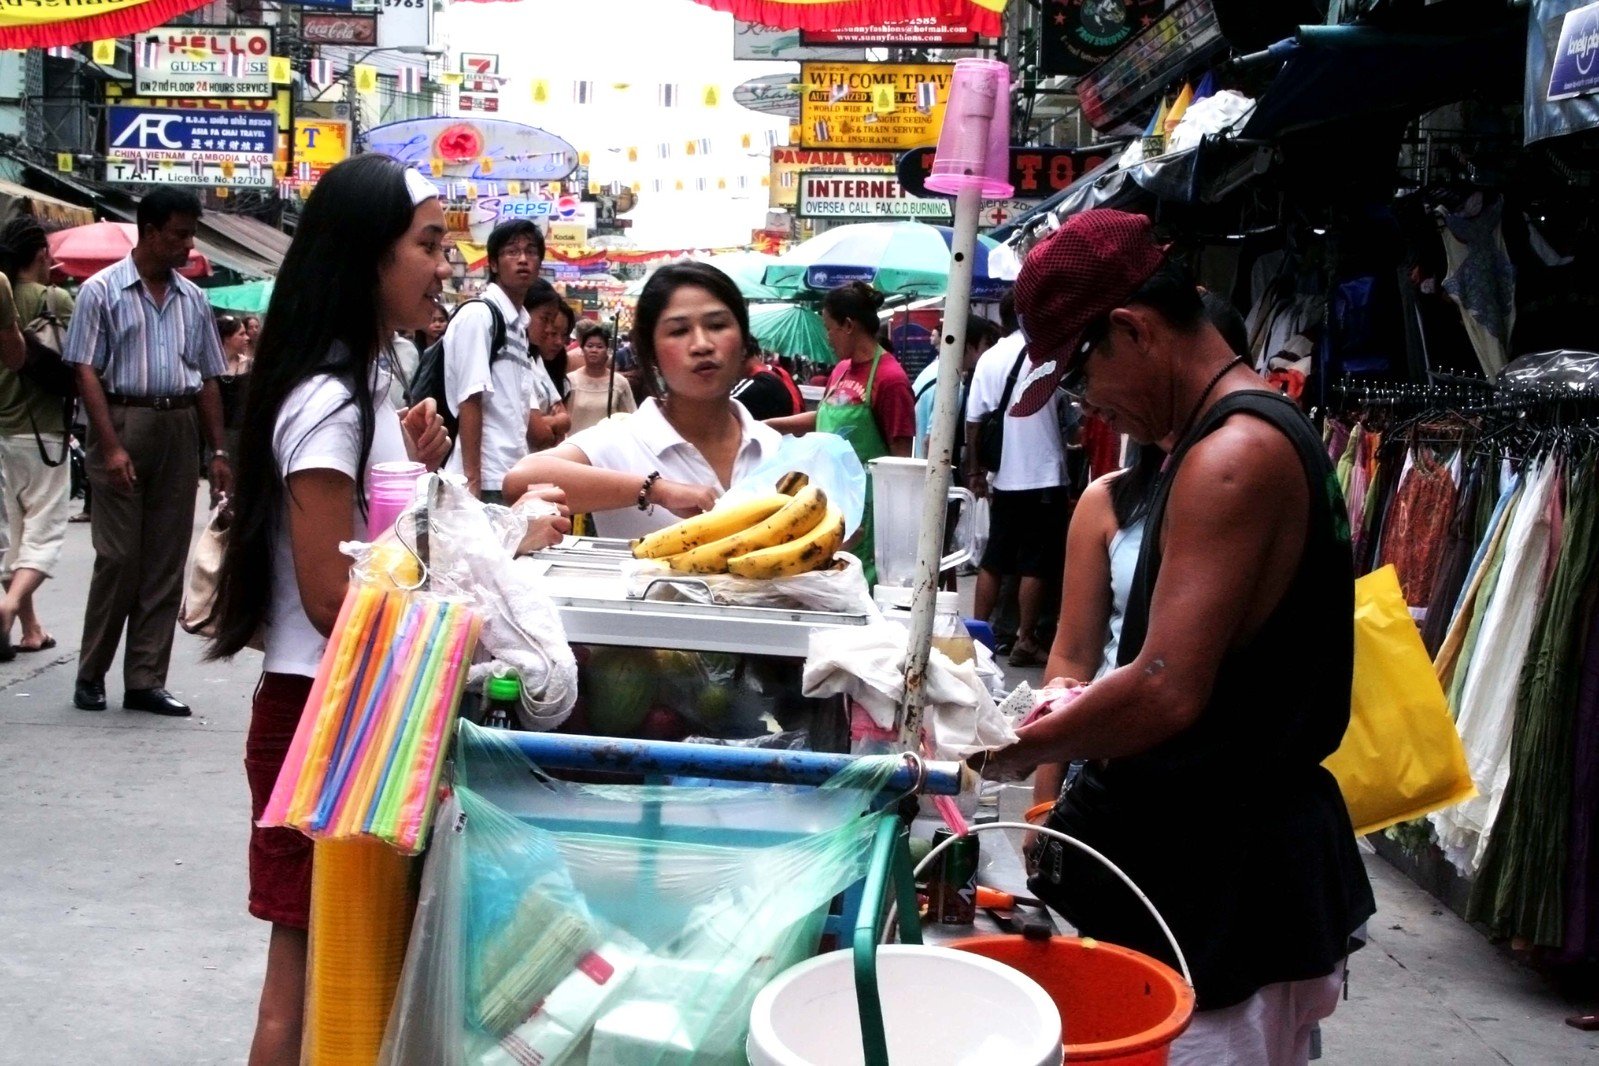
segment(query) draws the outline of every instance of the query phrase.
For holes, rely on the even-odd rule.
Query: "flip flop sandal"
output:
[[[15,652],[30,653],[35,653],[55,648],[57,644],[56,638],[47,635],[41,643],[35,646],[30,646],[20,643],[14,645]]]

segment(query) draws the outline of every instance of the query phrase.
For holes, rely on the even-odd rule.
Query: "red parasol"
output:
[[[72,278],[85,279],[126,257],[137,243],[137,228],[133,223],[99,222],[50,233],[47,238],[54,265],[53,271]],[[189,278],[208,276],[213,272],[207,257],[191,249],[188,265],[178,272]]]

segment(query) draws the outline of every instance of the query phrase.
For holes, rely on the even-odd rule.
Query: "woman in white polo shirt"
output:
[[[733,281],[716,268],[699,263],[680,263],[658,269],[645,286],[637,306],[631,343],[653,393],[634,414],[622,420],[609,420],[570,437],[563,445],[522,459],[505,479],[507,495],[513,497],[535,483],[552,483],[564,489],[572,511],[592,513],[598,537],[633,539],[710,508],[723,490],[777,451],[780,434],[751,418],[730,393],[743,377],[745,355],[755,347],[745,303]]]

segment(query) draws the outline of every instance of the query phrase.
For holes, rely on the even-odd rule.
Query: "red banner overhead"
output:
[[[997,37],[1003,33],[1003,16],[1008,0],[695,0],[703,5],[731,13],[739,20],[779,29],[797,29],[810,31],[837,30],[931,18],[952,25],[961,25],[982,36]]]

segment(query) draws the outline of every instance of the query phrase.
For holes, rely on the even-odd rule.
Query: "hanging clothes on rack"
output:
[[[1431,598],[1433,581],[1444,549],[1457,493],[1455,476],[1451,469],[1453,457],[1440,455],[1426,442],[1413,442],[1408,454],[1405,470],[1385,524],[1382,560],[1395,566],[1406,601],[1414,614],[1424,612]]]
[[[1453,512],[1448,518],[1447,539],[1434,577],[1432,590],[1422,627],[1423,640],[1429,655],[1436,657],[1447,634],[1455,606],[1465,585],[1479,538],[1477,527],[1479,501],[1487,475],[1481,458],[1468,459]]]
[[[1506,536],[1502,565],[1488,600],[1475,649],[1471,655],[1455,713],[1479,796],[1429,816],[1445,855],[1461,873],[1476,874],[1508,783],[1510,741],[1519,673],[1527,655],[1542,597],[1540,589],[1549,551],[1551,524],[1551,498],[1558,480],[1557,461],[1544,458],[1532,473]]]
[[[1568,963],[1599,961],[1599,596],[1590,588],[1592,604],[1588,613],[1586,628],[1579,642],[1584,649],[1576,699],[1568,859],[1565,876],[1565,924],[1562,948],[1554,957],[1554,961]]]
[[[1585,612],[1588,589],[1595,570],[1595,485],[1586,463],[1565,474],[1565,491],[1569,513],[1562,516],[1560,542],[1529,655],[1520,674],[1513,724],[1508,785],[1469,900],[1467,919],[1481,921],[1500,934],[1522,936],[1536,946],[1560,948],[1564,923],[1565,880],[1549,872],[1566,870],[1571,820],[1572,762],[1578,676],[1575,659],[1583,649],[1569,636]]]

